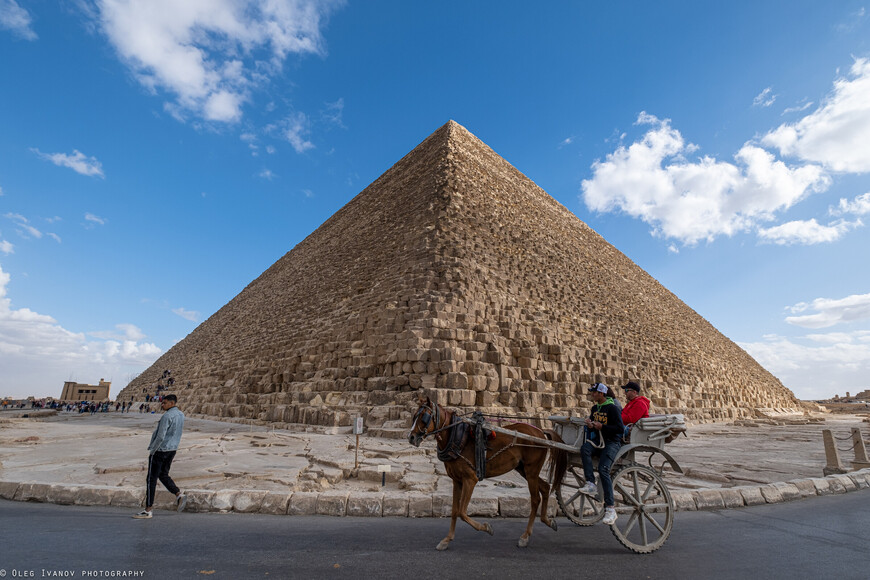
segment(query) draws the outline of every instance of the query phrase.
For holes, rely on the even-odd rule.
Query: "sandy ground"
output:
[[[192,418],[187,419],[180,449],[171,476],[185,489],[219,490],[318,491],[331,490],[449,492],[451,485],[430,441],[415,449],[404,440],[359,436],[358,469],[356,465],[356,436],[305,432],[302,425],[299,432]],[[133,487],[143,483],[148,441],[159,415],[131,413],[82,414],[66,413],[44,418],[14,418],[15,412],[0,412],[0,480],[7,481]],[[830,428],[836,437],[848,438],[852,427],[860,428],[865,440],[870,438],[870,425],[857,415],[818,415],[809,421],[763,420],[690,426],[688,433],[665,447],[684,469],[684,474],[666,471],[666,480],[672,489],[704,489],[768,483],[820,476],[826,463],[821,430]],[[478,494],[511,492],[524,493],[525,483],[518,474],[512,473],[479,483]],[[844,465],[854,458],[851,440],[838,441]],[[385,487],[377,468],[389,464]]]

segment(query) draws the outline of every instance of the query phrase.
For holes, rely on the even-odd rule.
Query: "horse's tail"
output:
[[[568,467],[568,452],[554,447],[549,447],[549,456],[550,459],[547,478],[552,484],[552,491],[557,492],[560,488]],[[558,443],[564,443],[560,436],[554,431],[548,429],[543,431],[547,438]]]

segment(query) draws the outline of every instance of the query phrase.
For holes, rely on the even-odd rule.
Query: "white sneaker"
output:
[[[604,516],[601,522],[607,525],[614,525],[617,519],[617,514],[614,507],[606,507]]]
[[[176,506],[177,512],[181,513],[185,509],[187,502],[187,495],[182,493],[177,497],[176,502]]]
[[[591,495],[596,495],[598,491],[597,485],[593,482],[587,482],[584,487],[580,488],[580,493]]]
[[[152,518],[152,512],[150,511],[144,510],[140,512],[133,515],[132,517],[136,519],[148,519]]]

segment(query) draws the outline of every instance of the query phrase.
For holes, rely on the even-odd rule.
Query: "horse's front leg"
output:
[[[458,479],[453,479],[453,497],[451,513],[451,522],[448,535],[436,546],[436,549],[440,551],[446,550],[449,546],[450,542],[454,539],[457,517],[460,511],[459,506],[460,506],[461,494],[463,487],[462,480]]]
[[[477,482],[476,476],[472,475],[464,479],[461,496],[459,517],[471,526],[478,531],[483,531],[493,535],[493,531],[492,526],[488,523],[481,524],[470,517],[467,513],[467,509],[473,493],[474,488]]]

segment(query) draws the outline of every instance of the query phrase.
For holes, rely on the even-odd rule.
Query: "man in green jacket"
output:
[[[587,437],[580,451],[585,476],[587,483],[580,491],[590,495],[598,494],[592,460],[593,456],[599,456],[598,469],[604,498],[605,512],[602,522],[607,525],[615,524],[617,517],[610,470],[621,445],[624,430],[620,410],[614,401],[607,386],[602,383],[596,383],[590,387],[590,393],[594,403],[590,416],[586,421],[586,429]]]

